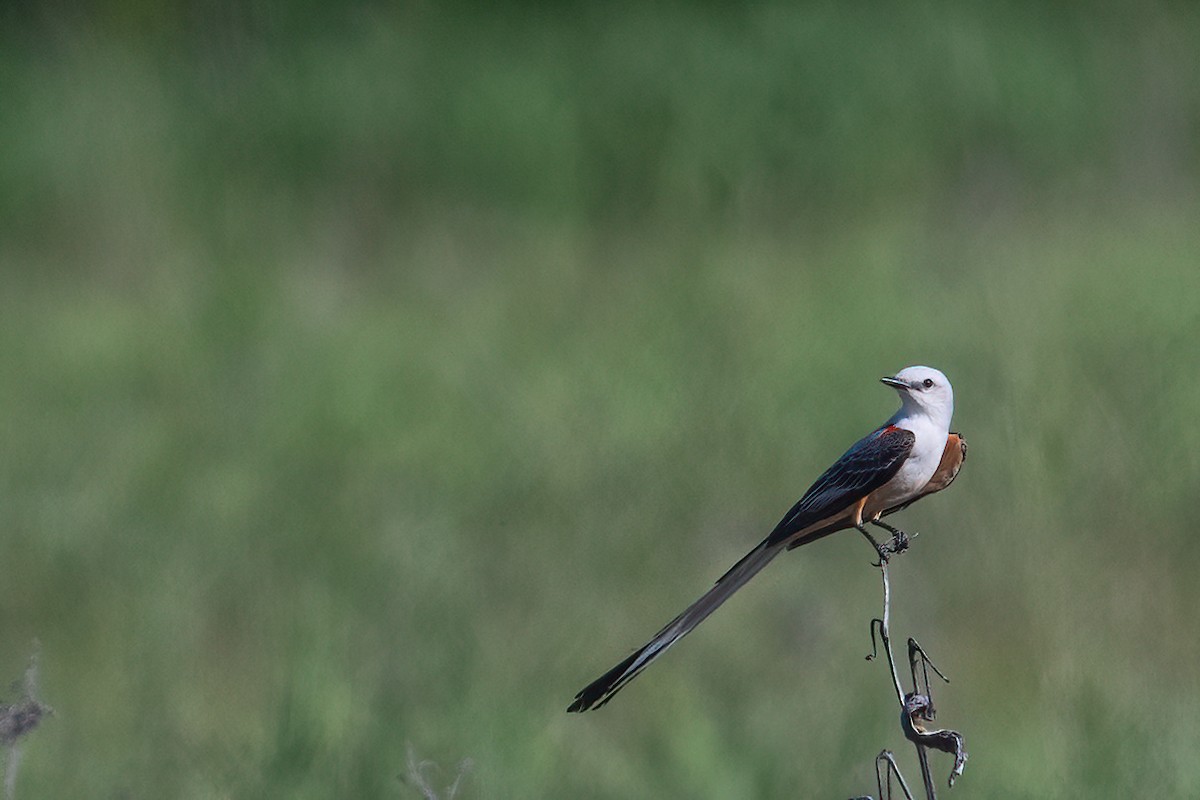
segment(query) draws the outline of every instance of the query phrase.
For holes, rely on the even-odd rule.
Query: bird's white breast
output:
[[[911,452],[895,476],[879,490],[872,504],[882,508],[888,508],[903,503],[919,494],[932,477],[940,463],[949,429],[943,429],[927,416],[919,415],[894,419],[891,424],[914,433],[916,438]]]

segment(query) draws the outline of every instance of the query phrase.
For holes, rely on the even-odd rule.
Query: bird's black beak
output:
[[[882,383],[897,389],[908,389],[909,387],[907,383],[893,377],[884,377],[880,379]]]

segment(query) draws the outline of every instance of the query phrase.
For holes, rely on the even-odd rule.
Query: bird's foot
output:
[[[897,554],[905,551],[911,546],[911,539],[916,537],[918,534],[914,532],[911,536],[902,530],[886,523],[881,520],[873,520],[872,524],[884,529],[892,534],[892,538],[883,545],[887,548],[890,554]]]
[[[902,553],[910,547],[911,541],[910,536],[902,530],[897,530],[890,541],[884,545],[891,553],[896,554]]]
[[[892,556],[905,552],[910,546],[912,537],[916,537],[916,533],[910,535],[899,529],[877,520],[873,520],[872,524],[885,529],[892,534],[891,538],[882,542],[875,539],[862,524],[856,527],[870,543],[880,560],[873,566],[882,567],[887,564]]]

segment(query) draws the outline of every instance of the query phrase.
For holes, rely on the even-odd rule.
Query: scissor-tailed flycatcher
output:
[[[898,544],[905,539],[903,532],[881,521],[881,517],[904,508],[921,497],[942,490],[954,480],[966,456],[966,443],[959,435],[948,432],[953,412],[953,390],[944,373],[929,367],[913,366],[881,381],[897,390],[903,405],[887,422],[859,441],[821,475],[777,525],[769,536],[721,577],[711,589],[667,625],[645,645],[578,693],[567,711],[583,711],[604,705],[624,686],[678,640],[686,635],[781,552],[798,547],[840,530],[855,528],[870,540],[882,559],[888,558],[889,545],[878,543],[865,528],[868,522],[892,532]]]

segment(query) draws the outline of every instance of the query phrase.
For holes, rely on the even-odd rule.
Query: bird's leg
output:
[[[910,536],[905,532],[879,519],[874,519],[871,523],[888,531],[892,534],[892,540],[885,546],[893,553],[899,553],[907,550],[910,544]]]
[[[854,526],[870,543],[881,561],[875,566],[881,566],[887,563],[889,558],[890,550],[888,545],[879,543],[865,527],[865,524],[860,522]]]

